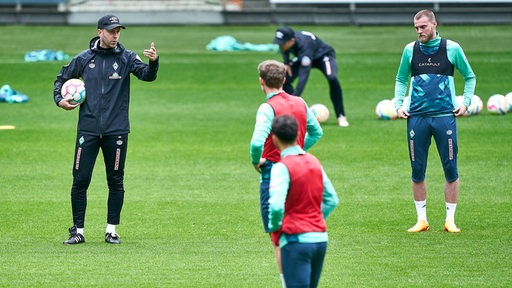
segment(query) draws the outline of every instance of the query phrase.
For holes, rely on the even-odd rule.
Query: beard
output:
[[[430,32],[432,33],[426,33],[422,35],[419,35],[418,38],[419,42],[424,44],[431,40],[435,38],[435,34],[436,35],[434,31]]]

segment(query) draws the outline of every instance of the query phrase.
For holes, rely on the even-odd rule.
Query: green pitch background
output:
[[[87,47],[90,38],[95,35],[95,27],[29,26],[0,26],[0,35],[8,35],[0,46],[0,85],[7,84],[30,97],[30,102],[22,104],[0,103],[0,125],[16,125],[16,130],[0,130],[0,287],[35,287],[280,287],[271,243],[262,231],[259,212],[258,177],[249,161],[249,145],[257,108],[265,99],[260,90],[256,68],[262,60],[281,58],[275,52],[211,52],[204,49],[211,39],[221,35],[232,35],[241,42],[264,44],[271,42],[275,26],[212,26],[129,27],[122,31],[121,43],[140,54],[153,40],[161,58],[158,79],[154,83],[132,82],[131,127],[126,173],[126,196],[119,231],[123,244],[116,246],[104,244],[107,193],[103,161],[99,157],[89,192],[84,245],[62,246],[72,222],[69,196],[77,111],[63,111],[52,102],[53,81],[64,62],[24,63],[24,52],[41,49],[61,50],[72,56]],[[443,176],[436,149],[432,146],[428,171],[428,215],[431,231],[410,235],[405,231],[415,223],[416,215],[412,199],[404,120],[379,121],[373,112],[379,100],[393,97],[395,77],[403,46],[416,38],[413,27],[392,27],[296,26],[314,33],[337,49],[340,76],[350,128],[337,128],[334,117],[323,126],[325,135],[310,151],[320,158],[342,201],[328,221],[330,241],[321,282],[321,287],[510,287],[512,283],[512,233],[510,227],[512,204],[512,115],[494,116],[484,110],[480,115],[458,119],[461,191],[455,219],[463,233],[450,234],[442,232],[444,220]],[[506,94],[512,90],[512,26],[447,26],[439,25],[441,35],[461,43],[477,76],[476,94],[485,102],[494,93]],[[332,110],[326,81],[318,71],[314,71],[303,96],[309,104],[324,103]],[[462,94],[462,80],[457,74],[457,88]]]

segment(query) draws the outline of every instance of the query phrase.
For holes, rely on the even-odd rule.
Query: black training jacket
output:
[[[295,56],[299,62],[298,81],[293,92],[293,95],[300,96],[304,90],[309,77],[311,69],[313,66],[313,62],[320,60],[327,56],[335,57],[335,51],[332,46],[329,45],[312,33],[305,31],[295,31],[294,37],[295,39],[295,44],[287,51],[282,53],[284,64],[289,64],[292,60],[291,53]]]
[[[145,81],[152,81],[156,79],[159,65],[158,59],[145,64],[133,51],[127,50],[119,42],[116,48],[110,49],[103,49],[99,47],[99,36],[90,40],[90,48],[81,52],[72,59],[70,63],[62,68],[54,83],[54,100],[57,105],[63,98],[60,91],[63,84],[69,79],[80,78],[85,82],[86,94],[86,101],[80,105],[77,129],[78,133],[97,136],[126,134],[130,132],[129,116],[130,84],[130,74],[134,75],[139,79]]]

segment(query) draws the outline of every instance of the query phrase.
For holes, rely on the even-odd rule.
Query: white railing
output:
[[[181,10],[192,11],[202,10],[207,11],[220,11],[222,8],[222,1],[210,0],[71,0],[69,3],[69,10],[74,12],[83,11],[134,11],[132,12],[141,11],[145,12],[150,11],[177,11]]]

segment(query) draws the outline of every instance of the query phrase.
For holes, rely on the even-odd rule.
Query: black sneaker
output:
[[[120,238],[120,236],[116,233],[106,233],[105,238],[105,242],[112,244],[119,244],[121,243]]]
[[[85,241],[85,239],[83,235],[79,233],[77,233],[77,229],[76,226],[72,226],[74,227],[69,228],[69,233],[70,233],[69,237],[70,238],[65,241],[62,243],[68,245],[84,243]]]

